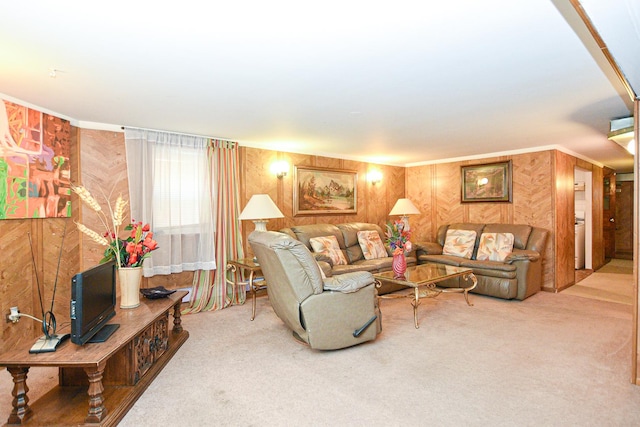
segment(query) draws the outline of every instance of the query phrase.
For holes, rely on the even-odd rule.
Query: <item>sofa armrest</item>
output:
[[[327,262],[323,261],[317,261],[317,263],[321,270],[324,274],[324,277],[331,277],[333,274],[333,269],[331,265]]]
[[[529,261],[534,262],[540,260],[540,255],[538,252],[530,250],[518,250],[516,249],[505,258],[505,263],[512,263],[516,261]]]
[[[443,248],[440,244],[433,242],[419,242],[414,244],[414,248],[418,257],[420,254],[427,255],[439,255],[443,253]]]
[[[312,254],[317,262],[323,262],[329,264],[330,267],[333,268],[333,263],[332,259],[328,256],[322,253],[318,253],[312,252]]]
[[[323,286],[324,290],[335,291],[346,293],[356,292],[362,288],[374,283],[373,275],[369,272],[363,271],[357,271],[325,278]]]

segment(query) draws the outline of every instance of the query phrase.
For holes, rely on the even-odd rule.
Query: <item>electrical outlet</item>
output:
[[[7,317],[7,322],[17,323],[18,322],[20,317],[18,308],[17,306],[15,307],[11,307],[10,309],[10,313]]]

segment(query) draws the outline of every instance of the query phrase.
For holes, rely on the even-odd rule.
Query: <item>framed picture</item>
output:
[[[512,165],[510,159],[509,161],[461,167],[461,202],[465,203],[470,202],[512,202]]]
[[[293,215],[353,214],[357,213],[357,171],[301,166],[294,166],[293,205],[294,203]]]

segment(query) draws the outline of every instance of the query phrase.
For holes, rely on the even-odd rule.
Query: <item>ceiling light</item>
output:
[[[608,134],[608,139],[618,144],[628,151],[630,154],[635,155],[634,122],[634,118],[632,117],[612,120],[610,123],[610,131]]]

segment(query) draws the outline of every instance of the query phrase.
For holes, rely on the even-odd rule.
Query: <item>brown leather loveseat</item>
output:
[[[315,237],[335,236],[346,261],[346,264],[335,264],[325,256],[315,252],[314,256],[327,277],[355,271],[368,271],[372,273],[391,270],[393,257],[389,247],[385,245],[387,254],[383,257],[366,260],[359,242],[358,237],[358,231],[374,231],[378,233],[383,243],[387,238],[382,228],[376,224],[356,222],[337,224],[315,224],[295,226],[279,230],[302,242],[313,253],[313,248],[310,240]],[[378,290],[379,294],[383,294],[404,288],[402,286],[386,283]],[[407,266],[417,265],[417,258],[411,254],[407,258]]]
[[[456,223],[439,226],[435,242],[416,244],[416,253],[418,260],[418,264],[429,262],[472,268],[478,282],[477,287],[471,292],[499,298],[523,300],[541,290],[543,279],[543,270],[542,266],[546,243],[549,232],[541,228],[523,224],[490,224]],[[478,259],[479,249],[483,233],[502,234],[512,234],[513,249],[503,254],[504,260]],[[475,232],[475,242],[471,241],[469,251],[470,258],[448,254],[445,249],[448,230],[466,230]],[[461,283],[459,277],[438,283],[442,287],[462,287],[466,283]]]

